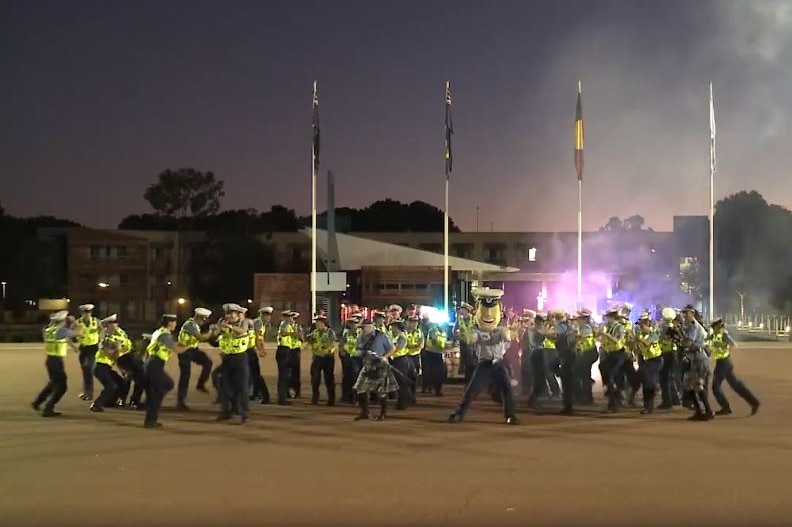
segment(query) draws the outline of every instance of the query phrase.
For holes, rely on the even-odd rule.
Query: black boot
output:
[[[377,417],[376,419],[377,421],[381,421],[385,420],[387,412],[387,397],[380,397],[380,413]]]
[[[362,394],[358,394],[358,399],[360,407],[360,414],[354,420],[364,420],[369,419],[369,393],[364,393]]]

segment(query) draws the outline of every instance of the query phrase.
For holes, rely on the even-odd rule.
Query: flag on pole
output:
[[[710,82],[710,99],[709,103],[710,117],[710,134],[711,142],[710,146],[711,154],[711,172],[715,173],[716,167],[716,127],[714,107],[713,94],[712,84]]]
[[[445,173],[448,180],[452,170],[452,148],[451,141],[453,133],[453,127],[451,109],[451,100],[450,81],[447,81],[445,93]]]
[[[313,132],[313,149],[314,165],[316,168],[319,164],[320,142],[320,131],[319,110],[319,106],[317,90],[317,82],[314,80],[313,87],[313,97],[312,101],[313,111],[313,122],[312,126]]]
[[[574,132],[574,156],[575,166],[577,173],[578,180],[582,181],[583,176],[584,160],[583,147],[584,149],[584,128],[582,108],[581,89],[581,83],[579,80],[578,90],[576,112]]]

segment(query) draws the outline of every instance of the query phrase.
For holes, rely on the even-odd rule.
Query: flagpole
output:
[[[445,181],[444,204],[444,308],[444,312],[447,316],[449,312],[449,195],[450,175],[452,168],[451,135],[453,132],[450,114],[451,99],[450,88],[450,81],[447,81],[445,93],[446,103],[445,128],[445,139],[446,143],[445,160]]]
[[[714,310],[714,182],[716,166],[715,149],[715,134],[716,136],[713,94],[713,86],[710,82],[710,161],[710,191],[709,214],[709,314],[709,320],[714,320],[715,315]]]
[[[314,139],[312,142],[312,159],[311,166],[312,170],[311,179],[311,206],[312,220],[311,237],[312,243],[311,248],[312,252],[311,261],[311,275],[310,279],[311,293],[311,318],[317,314],[317,213],[316,184],[317,160],[316,143]],[[312,109],[315,110],[317,102],[317,82],[314,80],[313,87]]]
[[[582,296],[583,292],[582,281],[582,182],[583,160],[582,156],[583,144],[583,127],[581,97],[582,95],[582,83],[579,79],[578,88],[578,106],[576,112],[575,140],[576,156],[576,167],[578,179],[578,204],[577,227],[578,231],[577,246],[577,309],[583,309],[583,301]],[[580,157],[577,158],[578,152]]]

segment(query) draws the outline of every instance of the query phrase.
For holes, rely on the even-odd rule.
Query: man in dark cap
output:
[[[706,421],[713,419],[714,415],[708,399],[707,386],[709,375],[709,359],[704,350],[706,331],[696,319],[696,309],[689,304],[682,311],[684,322],[682,329],[684,335],[682,346],[684,355],[683,364],[683,383],[694,408],[694,414],[689,420]]]

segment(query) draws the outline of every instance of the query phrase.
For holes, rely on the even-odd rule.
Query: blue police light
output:
[[[436,324],[447,324],[450,322],[450,318],[447,313],[440,309],[430,306],[422,306],[420,309],[421,316],[428,315],[429,321]]]

